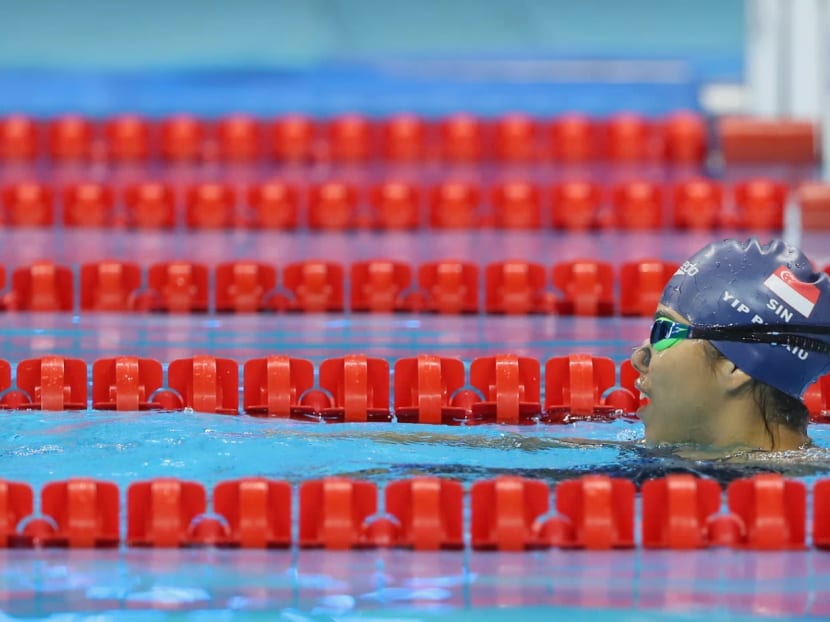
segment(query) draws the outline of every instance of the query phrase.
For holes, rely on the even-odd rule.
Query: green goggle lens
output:
[[[679,338],[670,338],[668,339],[662,339],[652,344],[653,349],[657,351],[662,351],[668,349],[682,340]]]
[[[658,351],[662,351],[671,347],[689,335],[689,326],[678,323],[666,318],[658,318],[654,323],[651,330],[650,338],[650,342],[653,348]]]

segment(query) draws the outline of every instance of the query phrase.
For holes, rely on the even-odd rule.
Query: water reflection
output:
[[[529,553],[416,553],[395,550],[358,552],[169,550],[165,551],[0,551],[0,561],[5,569],[0,584],[0,604],[9,617],[36,617],[65,612],[108,613],[108,619],[134,618],[138,612],[280,612],[287,619],[320,619],[356,615],[387,617],[391,615],[444,614],[461,619],[473,613],[485,615],[509,606],[516,617],[544,606],[549,615],[553,610],[645,615],[657,612],[786,616],[825,616],[830,610],[830,561],[820,552],[757,553],[719,549],[687,552],[647,551],[587,552],[558,550]]]

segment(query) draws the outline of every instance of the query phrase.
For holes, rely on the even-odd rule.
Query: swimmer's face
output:
[[[639,409],[638,413],[645,426],[646,441],[655,443],[694,443],[706,445],[715,444],[717,437],[717,429],[712,417],[719,409],[722,394],[703,341],[692,339],[680,339],[673,345],[661,350],[656,349],[647,341],[632,354],[631,361],[634,367],[640,374],[638,386],[648,399],[648,403]],[[663,317],[683,323],[689,323],[681,315],[661,304],[655,317]]]

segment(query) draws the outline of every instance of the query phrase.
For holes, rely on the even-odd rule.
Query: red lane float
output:
[[[398,421],[411,423],[446,424],[460,423],[466,416],[467,409],[455,401],[465,384],[465,372],[463,362],[459,359],[429,355],[420,355],[416,357],[397,359],[394,368],[394,410]]]
[[[471,546],[475,549],[493,549],[501,551],[520,551],[528,549],[542,548],[548,545],[542,534],[539,519],[548,513],[550,505],[550,489],[544,481],[508,476],[504,476],[491,480],[474,482],[470,490],[471,504],[471,517],[470,528]]]
[[[540,365],[536,359],[511,355],[473,358],[470,368],[470,384],[483,395],[483,400],[474,402],[471,407],[473,422],[494,422],[512,425],[534,423],[541,411],[540,384]]]
[[[781,230],[784,206],[791,197],[805,205],[809,226],[817,226],[826,199],[808,184],[808,193],[774,178],[750,178],[728,183],[694,176],[668,185],[643,177],[602,184],[576,169],[548,187],[531,177],[518,174],[486,184],[454,172],[433,183],[425,183],[406,171],[393,171],[386,180],[359,181],[345,176],[302,182],[295,175],[238,183],[232,175],[216,175],[213,179],[194,183],[174,183],[161,179],[140,179],[130,176],[123,182],[80,181],[69,184],[49,184],[26,179],[5,184],[0,191],[2,225],[13,227],[64,227],[145,228],[230,229],[234,228],[333,231],[364,229],[399,230],[426,226],[435,230],[480,228],[541,230],[547,228],[558,230],[711,230],[721,227],[760,231]],[[55,219],[55,197],[59,197],[63,217]]]
[[[604,421],[633,416],[645,402],[635,385],[639,374],[627,359],[618,366],[612,359],[584,353],[549,358],[544,364],[544,404],[540,404],[540,360],[508,354],[479,357],[471,360],[469,379],[462,360],[426,354],[394,361],[394,413],[400,422],[440,424],[481,423],[527,424],[536,422],[558,424],[586,420]],[[390,421],[390,363],[385,359],[356,355],[327,359],[319,365],[319,383],[315,385],[315,369],[312,361],[280,355],[273,355],[243,362],[242,411],[251,415],[337,421]],[[165,379],[161,361],[126,356],[96,360],[92,365],[92,409],[127,411],[154,409],[180,410],[190,408],[203,412],[238,414],[239,364],[233,360],[203,355],[171,362]],[[0,358],[0,409],[78,410],[87,408],[87,362],[55,356],[46,356],[17,363],[16,383],[12,383],[12,365]],[[804,396],[813,423],[826,422],[828,409],[821,404],[830,386],[830,374],[819,379]]]
[[[92,375],[92,408],[98,410],[135,411],[160,408],[161,404],[154,399],[154,394],[163,387],[163,369],[161,363],[152,359],[132,357],[118,357],[109,359],[99,359],[93,364]]]
[[[28,227],[48,227],[54,225],[54,193],[51,187],[39,182],[26,181],[5,186],[0,193],[0,201],[2,205],[2,212],[0,216],[3,223],[9,226]]]
[[[418,284],[425,296],[424,305],[425,311],[443,314],[477,313],[479,309],[479,267],[469,262],[457,261],[426,262],[418,270]]]
[[[409,264],[399,261],[373,260],[353,263],[351,267],[350,278],[351,291],[350,310],[360,312],[378,312],[411,311],[411,305],[406,299],[406,292],[412,287],[412,269]]]
[[[81,269],[80,307],[82,311],[102,311],[113,312],[134,310],[135,306],[135,297],[142,284],[142,277],[141,268],[133,262],[109,261],[82,264]]]
[[[292,538],[292,490],[289,482],[269,480],[262,478],[245,478],[237,480],[220,482],[214,489],[213,496],[214,511],[227,522],[227,534],[221,541],[221,545],[245,548],[279,548],[291,546]]]
[[[27,398],[28,402],[21,407],[47,411],[82,410],[87,408],[87,364],[79,359],[68,359],[58,356],[45,356],[41,358],[21,361],[17,367],[17,387]]]
[[[547,119],[520,112],[507,113],[493,120],[467,113],[453,114],[434,120],[404,112],[379,120],[354,112],[322,120],[301,114],[288,114],[266,119],[242,114],[226,115],[215,121],[188,114],[170,115],[157,122],[141,116],[125,114],[99,121],[82,115],[66,115],[45,121],[21,115],[0,116],[0,160],[29,162],[43,155],[57,162],[82,162],[93,158],[122,163],[140,163],[157,154],[175,164],[218,161],[229,165],[248,164],[271,158],[288,165],[320,163],[354,164],[377,160],[392,163],[428,162],[437,159],[456,166],[494,160],[505,163],[525,163],[548,159],[568,164],[600,160],[622,163],[657,161],[685,165],[700,165],[710,146],[706,124],[701,115],[681,110],[655,119],[632,113],[620,113],[605,120],[573,113]],[[816,156],[815,128],[805,123],[726,119],[717,126],[728,162],[754,157],[756,161],[814,161]]]
[[[263,263],[248,261],[238,261],[219,264],[216,268],[215,277],[215,308],[217,312],[235,312],[249,313],[267,310],[269,306],[269,295],[273,295],[277,284],[277,273],[275,268]]]
[[[817,548],[830,548],[830,480],[820,480],[813,484],[812,539],[807,542],[807,485],[775,474],[763,474],[733,481],[727,488],[728,507],[722,512],[722,490],[716,481],[687,474],[675,474],[642,483],[641,538],[635,539],[635,485],[629,480],[594,474],[562,481],[551,488],[545,481],[508,475],[473,482],[466,497],[461,481],[422,476],[390,482],[383,490],[376,483],[335,476],[299,483],[299,521],[296,537],[292,533],[293,486],[285,481],[253,477],[218,482],[212,493],[212,507],[208,508],[206,488],[200,483],[164,477],[130,483],[125,490],[127,514],[123,534],[119,510],[122,496],[117,484],[81,477],[44,484],[38,514],[34,514],[34,490],[26,483],[0,480],[0,547],[111,547],[123,542],[130,547],[157,547],[208,546],[258,548],[289,547],[339,549],[397,547],[423,551],[464,548],[465,544],[476,550],[516,551],[553,548],[596,550],[642,548],[679,550],[715,547],[760,550],[803,550],[810,544]]]
[[[464,526],[463,515],[464,491],[461,483],[453,480],[428,477],[418,477],[408,480],[392,481],[385,489],[385,511],[397,520],[397,528],[394,541],[395,545],[419,551],[446,549],[459,549],[464,547]]]
[[[244,366],[243,410],[250,415],[283,417],[314,415],[314,407],[302,404],[302,398],[314,387],[314,364],[308,360],[284,356],[270,356],[266,358],[248,360]]]
[[[694,549],[709,546],[708,526],[710,518],[719,512],[721,504],[721,486],[715,481],[684,474],[677,474],[645,482],[642,487],[642,544],[646,548]]]
[[[10,291],[6,293],[3,299],[3,307],[7,310],[41,312],[72,311],[74,307],[74,277],[70,268],[66,266],[58,265],[50,261],[38,261],[29,266],[15,269],[12,275]]]

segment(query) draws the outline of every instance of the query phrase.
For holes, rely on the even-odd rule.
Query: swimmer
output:
[[[631,356],[632,365],[640,373],[635,385],[649,401],[637,412],[645,426],[645,440],[650,445],[683,444],[716,450],[787,451],[809,447],[808,411],[802,399],[807,387],[830,370],[830,276],[815,270],[806,255],[777,239],[763,246],[754,238],[744,242],[729,240],[707,246],[685,262],[670,280],[662,294],[650,336]]]

